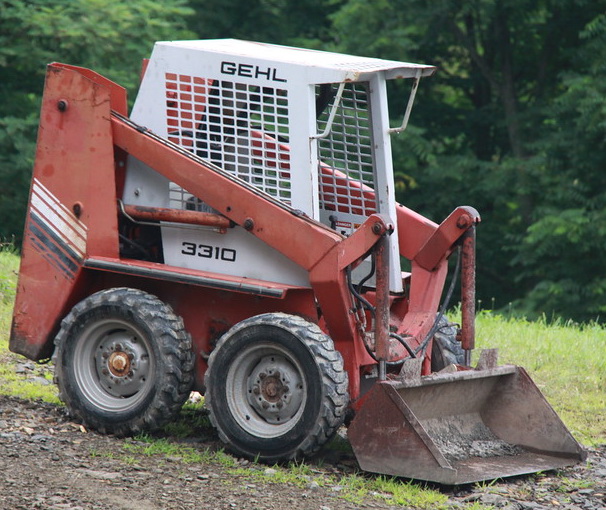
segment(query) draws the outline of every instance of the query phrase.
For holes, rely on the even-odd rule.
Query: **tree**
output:
[[[604,267],[600,257],[571,277],[569,264],[581,253],[594,254],[586,225],[595,225],[600,208],[584,182],[598,183],[603,173],[595,155],[590,158],[596,164],[573,162],[571,155],[595,145],[597,133],[573,125],[590,115],[572,107],[579,95],[578,82],[586,71],[579,61],[601,65],[604,55],[600,21],[606,2],[576,0],[496,0],[378,1],[348,0],[332,18],[340,49],[390,58],[436,64],[439,68],[438,75],[422,84],[410,131],[394,141],[395,164],[401,183],[399,200],[439,221],[459,203],[468,203],[480,209],[485,224],[479,230],[479,298],[505,308],[512,301],[525,313],[555,313],[584,320],[594,317],[604,305],[586,306],[592,272]],[[599,99],[598,77],[590,90],[582,92],[586,104]],[[561,229],[580,232],[579,240],[562,243]],[[539,256],[538,247],[558,254],[560,263]],[[576,197],[570,210],[556,199],[571,193]],[[591,104],[597,130],[603,109]],[[590,52],[587,29],[597,37]],[[595,300],[604,287],[597,283],[592,295]],[[572,68],[578,88],[571,89],[573,77],[566,70]],[[565,147],[568,151],[566,158],[559,157]],[[583,179],[574,178],[582,168]]]
[[[21,236],[35,146],[35,135],[46,64],[53,61],[61,61],[94,69],[132,90],[136,87],[142,58],[148,56],[155,40],[192,37],[185,29],[186,17],[193,13],[184,0],[174,0],[168,3],[145,0],[134,2],[123,0],[108,2],[100,0],[8,0],[0,3],[0,181],[5,184],[0,191],[0,239]]]
[[[207,39],[220,38],[232,38],[313,48],[321,48],[332,39],[329,15],[339,7],[343,0],[190,0],[189,4],[196,10],[196,15],[190,19],[189,28],[196,33],[199,38]]]

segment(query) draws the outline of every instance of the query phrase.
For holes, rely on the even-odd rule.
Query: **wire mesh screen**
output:
[[[372,130],[368,99],[368,82],[346,83],[329,135],[319,139],[320,179],[320,208],[326,211],[335,211],[348,214],[367,216],[376,212],[377,207],[374,193],[375,183]],[[317,87],[318,132],[322,132],[326,127],[335,98],[336,84],[328,92],[325,85]]]
[[[282,89],[171,73],[165,73],[166,119],[169,139],[263,191],[289,204],[291,200],[291,187],[289,153],[289,108],[287,91]],[[204,204],[180,187],[170,184],[170,205],[175,208],[199,210],[205,210]]]

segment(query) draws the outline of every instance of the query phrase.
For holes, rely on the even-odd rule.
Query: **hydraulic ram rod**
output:
[[[475,243],[476,231],[475,226],[471,226],[462,237],[462,256],[461,279],[461,312],[462,316],[461,345],[465,352],[465,364],[469,366],[471,362],[471,351],[475,346]]]

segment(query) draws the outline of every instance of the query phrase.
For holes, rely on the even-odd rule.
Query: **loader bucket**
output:
[[[363,404],[349,428],[348,436],[361,468],[367,471],[453,485],[524,474],[563,467],[584,460],[587,454],[572,436],[525,371],[519,367],[507,365],[484,370],[472,370],[421,377],[411,380],[377,382],[366,396]]]

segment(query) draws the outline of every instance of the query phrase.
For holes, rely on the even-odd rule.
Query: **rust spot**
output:
[[[42,173],[44,177],[49,177],[53,176],[55,172],[54,167],[52,164],[46,164],[42,169]]]

